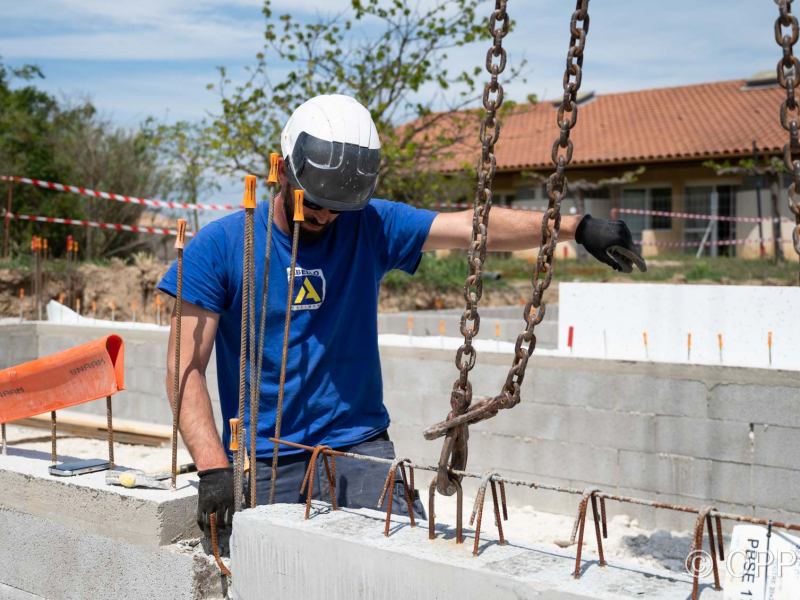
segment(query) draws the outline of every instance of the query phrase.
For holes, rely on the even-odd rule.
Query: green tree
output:
[[[101,117],[89,101],[60,101],[35,87],[35,79],[44,77],[39,68],[29,65],[14,70],[0,62],[0,174],[65,183],[134,196],[150,197],[170,194],[172,182],[169,172],[159,166],[158,157],[151,145],[136,132],[115,127],[110,120]],[[128,224],[135,224],[144,210],[143,206],[54,191],[19,183],[7,184],[13,188],[12,212],[27,214]],[[144,243],[138,234],[25,221],[11,221],[11,251],[26,251],[32,234],[48,238],[51,257],[65,252],[67,236],[71,234],[82,242],[81,255],[93,258],[128,251]],[[16,78],[23,85],[11,85]]]
[[[207,125],[204,121],[197,123],[182,121],[173,124],[159,123],[150,117],[142,124],[142,134],[156,149],[162,160],[170,169],[174,178],[174,192],[180,202],[196,204],[210,193],[221,189],[213,178],[211,168],[211,149],[206,140]],[[199,230],[198,210],[192,214],[195,231]]]
[[[225,67],[220,67],[220,82],[208,86],[221,96],[221,111],[209,125],[207,136],[217,171],[228,175],[246,173],[267,177],[270,153],[280,149],[280,133],[291,112],[306,99],[322,94],[343,93],[354,97],[370,110],[383,144],[378,195],[398,200],[420,202],[465,196],[463,177],[439,175],[432,167],[439,160],[450,158],[461,143],[475,149],[481,110],[469,110],[481,96],[485,74],[483,61],[473,70],[450,73],[445,66],[449,54],[472,42],[490,39],[488,18],[475,15],[480,0],[438,0],[426,6],[406,0],[352,0],[350,8],[337,16],[303,24],[289,13],[274,17],[268,0],[262,9],[266,19],[265,50],[257,54],[255,65],[249,67],[247,81],[234,86]],[[271,77],[267,55],[290,63],[292,70],[281,81]],[[505,70],[503,82],[518,78],[525,63]],[[502,109],[511,109],[514,104],[507,100]]]

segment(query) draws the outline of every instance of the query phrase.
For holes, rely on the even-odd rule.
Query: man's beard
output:
[[[304,227],[302,222],[300,222],[299,233],[300,240],[307,243],[317,241],[330,227],[333,223],[333,220],[323,224],[307,217],[306,221],[315,225],[323,225],[320,229],[311,230]],[[294,212],[294,191],[291,185],[287,185],[287,189],[282,192],[282,196],[284,208],[284,212],[288,221],[293,224]]]

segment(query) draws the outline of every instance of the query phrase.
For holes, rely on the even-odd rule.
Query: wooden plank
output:
[[[172,430],[170,426],[146,423],[131,420],[114,418],[113,425],[115,442],[153,446],[160,446],[171,440]],[[107,422],[105,416],[78,413],[73,411],[58,411],[57,416],[57,432],[62,433],[70,433],[79,437],[85,437],[95,439],[107,439]],[[15,425],[49,429],[51,425],[49,413],[15,421]],[[8,443],[13,444],[13,440]]]

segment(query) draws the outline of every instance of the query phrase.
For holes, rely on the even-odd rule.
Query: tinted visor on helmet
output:
[[[291,156],[286,158],[287,174],[294,187],[305,191],[306,196],[315,204],[334,210],[357,210],[362,208],[369,202],[377,184],[381,153],[379,148],[372,149],[355,144],[326,141],[302,131],[296,140]]]

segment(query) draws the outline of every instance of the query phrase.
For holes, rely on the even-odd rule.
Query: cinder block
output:
[[[537,473],[538,451],[538,442],[530,438],[512,438],[485,432],[471,431],[469,441],[469,471],[484,472],[488,470],[511,470],[522,473],[533,474]],[[438,455],[435,462],[438,463]]]
[[[792,511],[797,511],[800,504],[800,478],[795,470],[782,469],[759,466],[754,469],[753,476],[754,504],[759,507]]]
[[[165,335],[163,342],[157,341],[137,341],[132,343],[133,348],[126,348],[128,353],[133,355],[136,367],[147,370],[151,369],[166,370],[168,358],[167,355],[168,347],[167,345],[168,339]],[[172,356],[168,360],[174,360]]]
[[[448,394],[452,389],[453,383],[458,376],[458,372],[454,365],[450,362],[431,360],[418,360],[389,355],[382,357],[382,372],[385,391],[391,389],[404,391],[408,390],[433,394]]]
[[[405,391],[393,389],[385,389],[383,395],[384,403],[388,410],[393,422],[411,425],[417,425],[421,431],[423,423],[427,423],[424,414],[428,404],[434,404],[434,399],[415,391]],[[442,421],[446,414],[438,418]]]
[[[703,459],[677,455],[634,452],[622,450],[619,453],[619,485],[664,494],[669,494],[702,499],[710,498],[711,480],[711,461]]]
[[[800,387],[775,386],[765,385],[731,383],[716,385],[711,391],[709,414],[710,418],[749,423],[765,423],[787,427],[800,427],[800,412],[797,400]]]
[[[526,377],[525,386],[532,385],[532,392],[526,392],[526,397],[535,398],[536,402],[587,407],[609,410],[613,410],[616,406],[617,396],[610,382],[609,374],[588,371],[535,368],[531,371],[529,366],[529,371]]]
[[[524,400],[512,409],[500,411],[497,416],[484,422],[488,431],[502,435],[529,437],[538,439],[570,441],[570,427],[573,408],[568,406],[545,404],[538,402]]]
[[[756,424],[754,428],[755,464],[793,469],[800,478],[800,428],[795,428]],[[799,406],[795,411],[800,411]]]
[[[654,451],[655,443],[655,416],[651,415],[591,409],[581,409],[573,407],[570,411],[570,439],[585,444],[625,450],[636,450],[648,452]]]
[[[656,452],[743,463],[748,464],[752,460],[749,424],[729,421],[707,420],[665,416],[656,416]]]
[[[626,595],[657,600],[688,597],[692,585],[687,575],[667,571],[643,572],[635,565],[617,561],[616,568],[599,569],[589,564],[578,580],[571,576],[574,569],[574,551],[555,552],[529,544],[499,546],[494,529],[487,523],[481,532],[482,550],[473,558],[468,537],[465,544],[452,544],[450,530],[440,527],[435,541],[428,540],[427,527],[408,527],[404,518],[393,519],[394,527],[388,537],[383,536],[382,513],[362,510],[327,512],[307,521],[301,518],[303,506],[273,504],[235,514],[231,552],[234,585],[233,596],[236,600],[314,598],[360,600],[371,598],[488,598],[504,600],[571,598],[617,600],[622,589]],[[587,562],[596,560],[589,542],[585,554]],[[708,598],[719,597],[715,591]]]
[[[743,505],[751,505],[753,501],[753,493],[751,487],[752,475],[754,467],[745,464],[720,461],[711,461],[711,488],[707,498],[712,503],[722,502]]]
[[[537,440],[535,444],[535,459],[536,473],[566,479],[575,479],[596,484],[600,487],[616,487],[618,479],[617,474],[618,453],[617,449],[595,447],[581,444],[543,440]]]
[[[616,383],[614,391],[617,395],[616,409],[625,411],[651,413],[658,415],[684,416],[704,419],[707,415],[707,388],[703,382],[697,381],[635,375],[619,375],[612,376]]]

